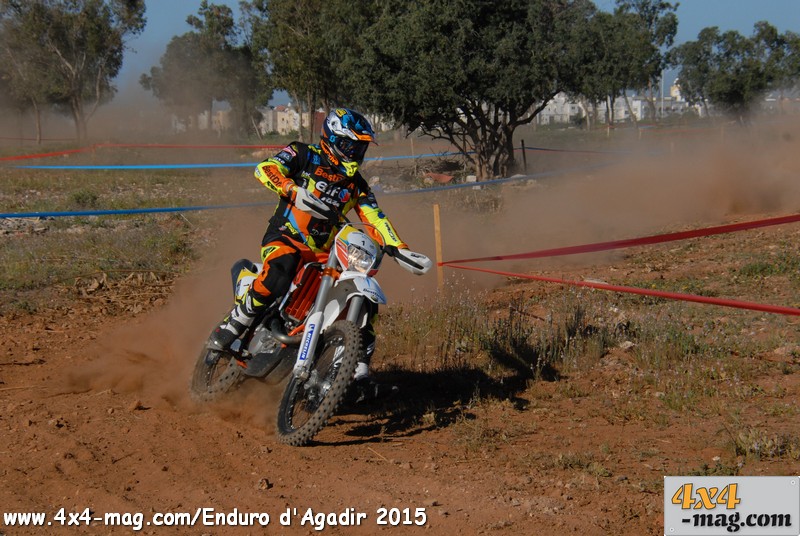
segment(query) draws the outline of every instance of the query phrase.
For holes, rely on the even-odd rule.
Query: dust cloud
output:
[[[601,241],[618,240],[796,212],[800,209],[800,154],[797,150],[800,131],[795,124],[744,131],[723,141],[693,139],[679,146],[662,139],[649,145],[663,150],[658,156],[644,152],[620,158],[609,167],[524,183],[511,183],[482,190],[461,189],[437,194],[377,195],[380,204],[410,248],[435,258],[433,203],[440,203],[444,260],[513,254]],[[211,328],[231,307],[230,265],[241,257],[255,258],[270,210],[231,211],[222,218],[213,246],[178,285],[167,306],[101,337],[102,348],[88,370],[72,380],[74,385],[139,393],[144,404],[164,403],[198,411],[188,400],[188,382],[194,361]],[[408,274],[387,257],[377,277],[391,304],[436,298],[437,280],[436,267],[423,277]],[[213,410],[228,418],[263,424],[272,418],[279,394],[278,389],[253,382]],[[526,273],[568,266],[589,267],[637,253],[633,249],[551,259],[477,264],[494,269]],[[504,285],[507,278],[444,268],[449,288],[456,292],[475,292]],[[489,210],[481,202],[488,196],[496,197],[496,210]]]
[[[797,212],[800,208],[800,153],[798,149],[798,124],[783,124],[742,131],[721,142],[714,131],[707,140],[692,139],[677,147],[668,140],[658,140],[637,154],[623,157],[603,168],[524,183],[512,183],[478,192],[467,189],[457,190],[460,197],[440,195],[444,260],[508,255],[545,249],[632,238]],[[396,224],[400,235],[412,246],[434,257],[432,202],[428,196],[416,194],[379,199]],[[471,266],[521,273],[545,269],[556,270],[561,266],[584,267],[636,254],[636,248],[547,259],[477,263]],[[505,284],[505,278],[445,268],[447,279],[462,276],[454,285],[463,289],[488,288]],[[479,203],[467,202],[480,196],[497,196],[499,210],[482,210]],[[432,291],[429,284],[436,276],[427,275],[425,284],[416,286]],[[535,158],[546,159],[550,155],[538,154]],[[403,285],[414,284],[404,277]]]
[[[111,389],[117,392],[136,394],[144,407],[164,405],[181,408],[186,412],[213,411],[225,418],[271,430],[280,394],[279,388],[257,382],[247,383],[220,402],[200,407],[189,399],[189,384],[193,367],[210,331],[229,311],[233,303],[230,267],[237,260],[245,256],[257,260],[261,235],[266,221],[265,213],[250,209],[243,211],[228,211],[221,221],[217,239],[190,273],[179,280],[166,305],[98,337],[98,343],[94,358],[88,365],[68,378],[67,390],[74,391]]]

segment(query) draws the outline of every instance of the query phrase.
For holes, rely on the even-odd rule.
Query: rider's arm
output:
[[[360,193],[355,206],[356,212],[361,220],[374,226],[380,234],[386,246],[393,246],[399,249],[408,249],[408,246],[402,241],[389,220],[385,215],[378,205],[373,193],[370,190]]]
[[[257,165],[254,173],[256,178],[266,187],[281,196],[289,196],[292,189],[297,184],[289,177],[293,176],[294,172],[301,167],[300,159],[303,152],[301,147],[295,141],[274,156],[265,160]]]

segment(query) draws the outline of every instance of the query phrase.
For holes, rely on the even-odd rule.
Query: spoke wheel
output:
[[[295,446],[305,445],[319,432],[338,407],[353,376],[361,348],[361,333],[354,323],[341,320],[332,324],[324,333],[308,378],[304,381],[292,376],[284,392],[279,409],[277,425],[279,440],[283,443]]]
[[[234,388],[240,381],[242,377],[241,368],[237,363],[233,355],[227,352],[218,352],[204,348],[198,357],[192,376],[190,386],[190,393],[193,400],[200,402],[208,402],[216,400]]]

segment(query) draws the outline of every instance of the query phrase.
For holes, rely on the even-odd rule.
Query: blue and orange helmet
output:
[[[321,135],[321,146],[331,163],[347,176],[351,177],[355,175],[363,161],[370,142],[374,142],[374,132],[370,123],[361,113],[345,108],[337,108],[330,112],[323,124]]]

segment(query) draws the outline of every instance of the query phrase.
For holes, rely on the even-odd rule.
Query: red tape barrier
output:
[[[764,227],[796,222],[800,221],[800,214],[772,218],[686,231],[629,239],[542,250],[532,252],[500,256],[495,256],[447,261],[438,264],[442,266],[488,261],[528,259],[569,255],[604,251],[644,245],[648,245],[728,233]]]
[[[447,266],[452,268],[482,272],[511,277],[619,292],[650,296],[766,312],[787,315],[800,316],[800,309],[794,308],[727,299],[614,285],[589,281],[573,281],[541,276],[522,274],[465,266],[462,264],[484,261],[527,259],[568,255],[595,252],[688,239],[796,222],[800,221],[800,214],[765,219],[680,232],[637,238],[550,249],[518,254],[467,259],[441,262],[438,266]]]
[[[0,157],[0,161],[11,161],[29,159],[49,157],[56,156],[61,156],[69,154],[79,153],[89,151],[93,149],[93,147],[86,147],[84,148],[74,149],[48,153],[44,153],[24,155],[9,156],[5,157]]]
[[[284,147],[283,145],[193,145],[171,144],[123,144],[103,143],[77,149],[65,150],[56,152],[0,157],[0,161],[10,161],[60,156],[77,153],[92,151],[103,148],[132,148],[187,149],[275,149],[280,149]]]
[[[482,272],[510,277],[528,279],[540,281],[619,292],[650,296],[730,307],[787,315],[800,316],[800,309],[791,307],[775,306],[764,304],[720,298],[715,298],[689,294],[678,293],[621,286],[589,281],[574,281],[541,276],[522,274],[457,265],[447,265],[453,268]]]

